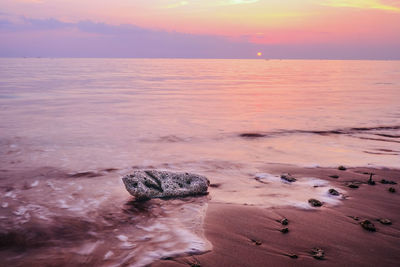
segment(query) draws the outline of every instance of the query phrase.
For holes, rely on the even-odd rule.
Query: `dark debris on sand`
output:
[[[388,180],[382,179],[380,182],[380,183],[385,184],[398,184],[396,182]]]
[[[370,176],[369,179],[367,183],[370,185],[375,185],[376,184],[375,181],[372,180],[372,176],[375,174],[371,173],[370,172]]]
[[[359,188],[359,187],[361,183],[359,182],[349,182],[351,183],[347,183],[346,186],[352,189],[356,189]]]
[[[297,259],[298,257],[298,255],[291,253],[287,254],[284,254],[284,255],[289,257],[293,259]]]
[[[252,239],[250,239],[252,243],[253,242],[255,245],[259,246],[262,245],[262,242],[258,240]]]
[[[239,135],[240,137],[247,138],[259,138],[267,136],[265,134],[257,133],[243,133]]]

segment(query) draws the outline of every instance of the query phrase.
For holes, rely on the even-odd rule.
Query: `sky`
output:
[[[168,0],[0,0],[0,57],[133,57],[224,58],[299,58],[322,59],[400,59],[400,0],[188,0],[182,1]]]

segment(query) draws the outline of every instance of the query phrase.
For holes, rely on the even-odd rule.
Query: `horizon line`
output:
[[[201,58],[203,57],[78,57],[80,56],[73,57],[55,56],[57,57],[41,56],[0,56],[0,59],[188,59],[192,60],[196,59],[201,60],[267,60],[265,61],[272,60],[319,60],[342,61],[400,61],[400,58],[391,58],[393,59],[387,58],[266,58],[244,57],[233,58],[225,57],[218,58],[216,57],[212,58],[212,57],[207,58],[207,57]]]

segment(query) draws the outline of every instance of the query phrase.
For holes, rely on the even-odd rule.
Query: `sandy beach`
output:
[[[322,168],[309,169],[292,167],[286,167],[285,171],[291,173],[294,177],[310,176],[328,180],[337,187],[346,189],[345,199],[339,206],[315,208],[311,210],[302,210],[291,207],[271,208],[263,208],[246,205],[220,204],[210,201],[205,221],[205,236],[211,241],[213,248],[210,252],[200,255],[160,261],[150,266],[332,266],[397,266],[400,261],[400,197],[398,191],[398,185],[381,184],[382,179],[400,183],[400,170],[360,168],[352,168],[342,171],[336,169]],[[361,225],[362,220],[368,220],[374,224],[376,232],[365,230]],[[321,248],[324,252],[324,259],[314,259],[313,248]],[[377,183],[373,185],[366,184],[371,172],[375,174],[372,179]],[[378,221],[383,218],[390,219],[392,225],[385,225]],[[346,185],[354,182],[359,183],[359,188],[351,189]],[[286,217],[288,221],[288,225],[282,225],[280,221]],[[390,187],[396,188],[395,194],[388,191]],[[282,234],[281,230],[287,227],[289,231]],[[338,175],[340,178],[331,178],[332,175]],[[282,167],[277,165],[276,171]]]
[[[26,171],[1,171],[1,178],[5,186],[17,177],[25,182],[25,188],[3,186],[9,206],[2,206],[2,220],[11,211],[8,222],[0,232],[0,252],[6,265],[21,266],[79,266],[90,265],[109,266],[112,262],[122,266],[220,266],[338,266],[396,266],[400,259],[400,222],[398,184],[400,180],[400,170],[390,169],[350,168],[344,171],[331,168],[303,168],[287,165],[269,165],[265,167],[271,173],[289,173],[297,179],[296,183],[311,177],[329,181],[329,186],[320,186],[327,191],[333,186],[340,194],[340,204],[323,203],[322,207],[312,207],[307,203],[308,209],[282,205],[270,207],[250,204],[222,203],[212,198],[227,185],[223,183],[214,184],[211,179],[210,195],[205,197],[189,197],[177,199],[136,202],[124,195],[112,206],[104,204],[82,217],[69,212],[77,207],[60,207],[68,213],[50,218],[43,218],[49,215],[36,205],[36,209],[29,210],[33,217],[25,221],[27,212],[21,210],[22,205],[30,196],[36,186],[30,176],[41,176],[40,183],[54,184],[55,180],[72,182],[77,179],[91,183],[101,178],[101,174],[92,172],[73,174],[50,168]],[[176,231],[178,218],[193,217],[191,222],[181,224],[191,229],[194,221],[199,225],[196,231],[205,237],[210,245],[207,252],[188,252],[178,234],[161,232],[153,228],[159,223],[172,227],[167,232]],[[361,224],[367,219],[375,226],[375,231],[365,230]],[[10,192],[17,195],[24,191],[25,196],[16,198],[16,202],[10,202]],[[150,232],[139,232],[136,225],[148,227]],[[367,184],[372,172],[375,185]],[[116,259],[111,262],[106,258],[107,253]],[[256,182],[263,186],[272,186],[267,182]],[[195,214],[205,215],[203,224],[199,224],[203,220]],[[172,246],[171,252],[159,248]],[[166,211],[172,219],[166,222]],[[165,259],[154,262],[159,256]],[[57,196],[62,196],[61,191],[56,191]],[[315,249],[320,249],[316,259]],[[390,192],[388,188],[394,188],[396,192]],[[156,242],[158,234],[162,238]],[[116,171],[108,168],[112,174]],[[195,238],[187,236],[188,240]]]

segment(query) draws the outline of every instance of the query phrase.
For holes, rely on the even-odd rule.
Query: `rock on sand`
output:
[[[207,190],[210,183],[206,177],[200,175],[188,173],[178,173],[166,171],[150,170],[139,170],[132,172],[134,173],[124,176],[122,179],[128,192],[138,200],[142,200],[154,198],[182,197],[192,195],[207,194]]]

